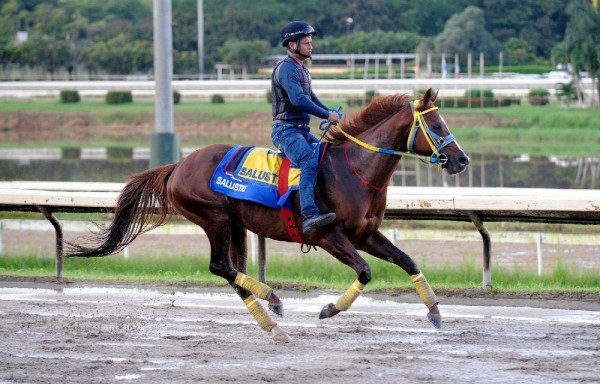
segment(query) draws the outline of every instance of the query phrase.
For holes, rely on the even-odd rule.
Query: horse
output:
[[[386,187],[402,156],[413,156],[436,166],[450,174],[456,174],[464,170],[471,160],[461,148],[434,104],[437,97],[430,88],[420,99],[412,101],[409,95],[401,94],[378,96],[367,106],[345,118],[336,126],[331,126],[325,137],[328,148],[322,156],[315,192],[318,207],[335,212],[336,220],[312,234],[300,234],[302,243],[321,248],[355,271],[356,279],[336,303],[325,304],[319,315],[322,320],[348,310],[372,278],[370,268],[357,249],[399,266],[410,276],[418,295],[428,309],[427,318],[437,328],[441,327],[441,316],[436,295],[423,274],[409,255],[399,249],[379,231],[386,207]],[[174,214],[179,214],[203,228],[210,243],[210,272],[226,280],[242,300],[260,327],[271,334],[275,341],[290,341],[291,337],[274,320],[257,299],[265,300],[272,313],[283,317],[283,303],[270,286],[254,279],[246,274],[247,248],[247,229],[263,237],[283,241],[292,241],[278,210],[252,202],[230,198],[211,189],[209,181],[220,161],[233,146],[222,144],[215,144],[197,150],[177,163],[160,166],[133,175],[120,193],[111,224],[90,237],[91,246],[68,242],[67,257],[99,257],[119,252],[139,235],[163,224]],[[291,194],[292,210],[297,227],[302,228],[298,192]]]

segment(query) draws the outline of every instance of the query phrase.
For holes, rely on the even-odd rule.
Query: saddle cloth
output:
[[[288,189],[281,197],[278,193],[279,173],[284,157],[283,153],[265,148],[235,146],[226,154],[217,167],[210,181],[210,186],[213,191],[224,194],[233,198],[255,202],[276,209],[283,207],[289,209],[291,205],[289,199],[292,191],[299,189],[300,169],[294,164],[290,167],[287,181]],[[320,156],[321,146],[315,152],[315,156]]]

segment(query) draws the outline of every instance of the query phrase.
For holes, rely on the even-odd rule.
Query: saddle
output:
[[[270,149],[248,146],[235,146],[225,155],[217,167],[210,181],[210,187],[214,191],[236,199],[251,201],[272,208],[280,210],[287,230],[292,240],[302,243],[291,209],[291,193],[299,188],[301,170],[294,164],[281,152]],[[314,153],[318,160],[322,158],[327,145],[319,143]]]

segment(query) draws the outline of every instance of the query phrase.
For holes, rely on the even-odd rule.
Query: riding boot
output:
[[[317,228],[327,225],[334,221],[336,217],[335,213],[327,213],[323,214],[316,214],[308,217],[304,217],[303,220],[302,229],[305,234],[311,234],[315,232]]]

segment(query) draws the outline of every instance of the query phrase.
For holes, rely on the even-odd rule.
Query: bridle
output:
[[[362,141],[355,137],[348,134],[339,126],[336,127],[342,134],[355,143],[369,150],[390,155],[403,156],[407,156],[417,158],[426,163],[432,164],[436,164],[441,168],[448,160],[447,156],[440,152],[443,148],[455,141],[455,137],[451,134],[444,136],[436,135],[428,126],[423,117],[426,114],[439,108],[434,107],[421,111],[415,109],[418,105],[420,100],[410,101],[410,105],[413,116],[413,120],[407,142],[408,151],[399,151],[377,147]],[[433,153],[429,156],[422,155],[415,152],[414,147],[414,142],[419,129],[421,129]]]

